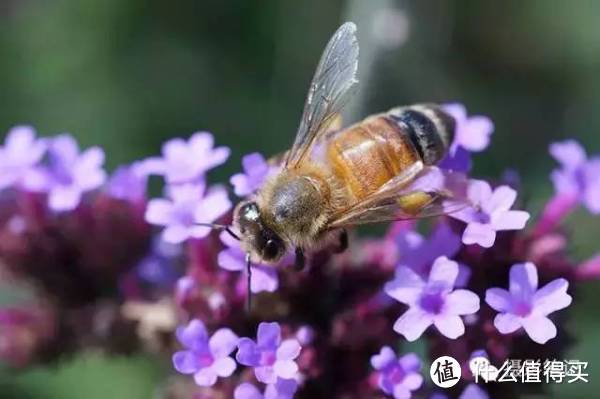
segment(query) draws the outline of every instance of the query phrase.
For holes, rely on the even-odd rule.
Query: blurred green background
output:
[[[214,180],[223,180],[239,169],[241,155],[253,150],[272,155],[288,146],[296,129],[309,80],[326,41],[343,19],[357,22],[361,44],[361,89],[347,113],[347,122],[402,104],[424,101],[459,101],[466,104],[470,112],[489,115],[497,125],[491,149],[475,158],[475,174],[497,178],[509,167],[521,172],[524,183],[522,194],[535,212],[552,189],[547,177],[554,164],[546,152],[550,141],[575,136],[592,153],[600,152],[600,45],[600,2],[545,0],[476,1],[306,0],[300,2],[267,0],[182,0],[170,2],[154,0],[0,0],[0,128],[3,132],[16,123],[33,124],[42,135],[70,132],[85,146],[96,144],[106,148],[108,168],[159,152],[161,142],[173,136],[187,136],[200,129],[215,133],[218,143],[232,147],[231,161],[213,173]],[[0,372],[0,397],[21,398],[151,398],[169,370],[156,359],[141,357],[112,359],[96,354],[87,354],[54,367],[18,374]],[[580,340],[570,357],[590,362],[591,383],[558,387],[557,397],[593,397],[600,387],[596,371],[600,369],[600,349],[594,342],[600,338],[600,327],[592,283],[578,295],[572,326]],[[583,259],[598,250],[599,222],[580,211],[569,220],[575,245],[574,258]]]

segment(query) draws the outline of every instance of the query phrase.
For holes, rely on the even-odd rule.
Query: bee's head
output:
[[[240,203],[235,211],[234,219],[241,234],[241,240],[246,245],[246,249],[265,261],[273,263],[277,261],[286,254],[286,247],[285,243],[277,233],[267,226],[265,224],[258,206],[256,202],[249,201]]]

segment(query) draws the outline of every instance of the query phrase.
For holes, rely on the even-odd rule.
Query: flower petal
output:
[[[412,270],[411,268],[403,266],[399,266],[396,270],[395,276],[393,280],[385,284],[384,288],[384,292],[391,297],[403,303],[410,305],[415,303],[418,299],[422,291],[425,284],[419,275]]]
[[[489,224],[485,224],[474,222],[468,224],[463,233],[462,242],[467,245],[477,244],[484,248],[488,248],[492,247],[495,241],[496,236],[496,232]]]
[[[494,324],[500,333],[505,334],[509,334],[514,332],[519,329],[522,325],[521,324],[520,318],[512,314],[508,313],[498,313],[494,319]]]
[[[525,211],[513,210],[508,211],[494,214],[492,217],[491,223],[493,227],[496,231],[509,230],[518,230],[523,229],[530,217],[529,213]]]
[[[464,124],[461,136],[461,145],[466,149],[473,152],[478,152],[484,150],[489,145],[490,137],[494,129],[494,126],[492,122],[488,117],[482,116],[471,116]]]
[[[526,318],[522,319],[522,324],[525,330],[532,340],[540,344],[545,344],[549,340],[557,336],[557,331],[556,327],[552,321],[544,316],[531,316]]]
[[[203,223],[212,222],[227,212],[231,207],[231,202],[228,197],[226,190],[221,187],[217,187],[209,191],[207,195],[202,199],[197,208],[194,215],[196,222]]]
[[[292,360],[298,357],[301,351],[301,347],[297,340],[293,339],[288,339],[283,341],[279,347],[276,352],[276,356],[278,360]]]
[[[407,375],[406,376],[402,382],[402,383],[405,387],[411,391],[417,390],[418,389],[422,386],[423,382],[423,376],[417,373],[411,373]]]
[[[85,190],[90,190],[96,188],[102,184],[103,184],[106,179],[106,173],[101,168],[105,158],[104,151],[99,147],[91,147],[83,152],[79,157],[73,171],[74,177],[80,187]]]
[[[257,334],[257,343],[259,347],[264,348],[276,348],[280,344],[281,340],[281,330],[279,324],[275,322],[267,323],[269,322],[263,322],[259,324]]]
[[[570,305],[572,301],[572,297],[566,293],[570,283],[565,278],[560,278],[552,281],[544,286],[535,293],[533,297],[533,313],[545,316],[551,313],[564,308]]]
[[[567,170],[558,169],[551,172],[550,178],[554,186],[555,191],[558,193],[576,196],[579,194],[579,186],[577,181],[575,172]]]
[[[383,346],[378,354],[374,355],[370,358],[370,362],[372,366],[375,370],[380,370],[392,362],[396,361],[396,355],[394,351],[388,346]]]
[[[254,370],[257,380],[266,384],[272,384],[276,382],[277,380],[277,375],[276,375],[273,367],[271,366],[266,366],[262,367],[255,367]]]
[[[440,285],[448,289],[452,288],[455,282],[458,275],[458,263],[449,259],[445,256],[439,256],[434,262],[429,273],[428,284]]]
[[[171,201],[164,199],[153,199],[148,202],[146,209],[145,215],[145,219],[148,223],[156,225],[161,225],[163,226],[169,224],[171,220],[171,215],[173,207]]]
[[[402,335],[409,341],[413,341],[419,338],[423,333],[432,323],[432,319],[430,315],[417,308],[411,308],[398,318],[393,327],[396,332]]]
[[[295,377],[298,371],[298,367],[296,363],[291,360],[277,360],[273,366],[274,371],[277,376],[286,379],[290,379]]]
[[[516,264],[511,267],[509,275],[509,289],[512,296],[522,300],[530,299],[538,287],[538,275],[536,266],[530,262]]]
[[[225,357],[231,353],[236,347],[239,340],[238,336],[234,334],[232,330],[228,328],[221,328],[215,332],[212,336],[209,341],[209,347],[211,352],[215,358]]]
[[[183,326],[178,328],[176,332],[176,336],[181,344],[188,348],[198,350],[203,350],[206,348],[208,341],[208,335],[205,327],[202,321],[198,319],[192,319],[187,326]]]
[[[230,177],[230,184],[234,187],[234,191],[235,195],[239,197],[243,197],[253,192],[253,189],[250,180],[246,175],[242,173],[238,173]]]
[[[238,250],[230,248],[220,251],[217,258],[217,262],[220,267],[226,270],[233,271],[240,271],[244,270],[246,266],[243,257],[243,253]]]
[[[481,205],[485,203],[490,199],[492,195],[492,191],[491,187],[488,182],[482,180],[478,180],[473,179],[469,183],[467,190],[467,194],[469,199],[476,205]]]
[[[443,169],[458,172],[466,173],[471,170],[472,166],[471,154],[468,150],[457,144],[452,146],[447,154],[438,164],[439,167]]]
[[[234,399],[263,399],[263,396],[259,390],[253,384],[247,383],[242,383],[235,388],[234,395]]]
[[[255,342],[248,338],[244,337],[239,339],[238,344],[238,351],[236,355],[236,358],[239,363],[246,366],[259,366],[261,354]]]
[[[510,294],[507,290],[500,288],[491,288],[486,290],[485,297],[485,302],[491,307],[495,310],[499,312],[507,312],[511,307],[511,298]]]
[[[166,242],[172,244],[179,244],[185,241],[190,237],[190,233],[189,229],[183,226],[179,225],[170,225],[165,228],[161,234],[161,238]]]
[[[63,161],[64,163],[69,164],[75,161],[79,153],[79,147],[76,140],[71,136],[67,134],[62,134],[52,139],[50,143],[50,156],[55,159],[57,158]]]
[[[463,289],[459,289],[452,292],[447,296],[445,304],[445,311],[451,314],[458,315],[464,315],[476,313],[480,307],[480,299],[476,294],[468,290]]]
[[[439,315],[434,318],[433,322],[435,326],[439,331],[443,335],[451,339],[455,339],[464,334],[465,330],[464,324],[462,320],[459,316],[453,315]]]
[[[411,397],[411,393],[409,389],[402,384],[398,384],[394,386],[393,391],[393,395],[394,399],[408,399]]]
[[[268,385],[265,390],[264,399],[292,399],[298,388],[298,382],[294,379],[286,379],[278,378],[276,384]]]
[[[200,369],[200,364],[198,360],[198,356],[192,351],[178,351],[173,355],[172,359],[174,367],[177,371],[183,374],[192,374],[196,372]]]
[[[217,375],[215,371],[210,367],[205,367],[194,374],[194,380],[198,386],[211,386],[215,384],[217,380]]]
[[[444,111],[450,114],[455,120],[458,125],[462,124],[467,118],[467,113],[466,109],[464,105],[460,103],[447,103],[442,105]]]
[[[204,238],[208,236],[212,231],[211,227],[205,226],[199,226],[195,225],[197,226],[192,226],[187,228],[189,238],[190,237],[192,237],[198,239]]]
[[[262,175],[268,172],[269,166],[263,155],[257,152],[245,155],[242,159],[242,165],[244,170],[247,174],[255,176]]]
[[[593,171],[595,172],[593,177],[591,176],[588,177],[587,185],[583,194],[583,202],[590,212],[595,215],[600,214],[600,171]],[[600,160],[597,160],[593,163],[600,164]],[[595,167],[594,169],[600,169]]]
[[[269,292],[275,292],[279,285],[278,273],[276,268],[270,265],[268,266],[253,266],[252,268],[251,283],[251,293]],[[245,268],[245,262],[244,264],[244,270]]]
[[[421,361],[418,356],[414,353],[409,353],[399,358],[399,362],[403,369],[407,373],[420,371],[421,367]]]
[[[582,146],[576,140],[564,140],[566,141],[551,143],[549,150],[550,154],[564,167],[567,169],[575,169],[586,161],[586,153]]]
[[[53,210],[58,212],[63,211],[67,211],[75,209],[79,204],[81,197],[82,192],[80,190],[77,186],[72,185],[70,186],[57,186],[52,189],[49,195],[48,202],[49,207]]]
[[[507,211],[511,208],[515,201],[517,196],[517,192],[513,189],[508,186],[504,185],[496,188],[493,192],[490,198],[482,204],[482,208],[486,213],[491,214],[497,212],[503,212]]]
[[[228,357],[223,357],[215,360],[211,367],[214,371],[219,377],[229,377],[235,371],[236,367],[236,362],[232,358]]]
[[[203,156],[213,148],[214,144],[214,139],[213,135],[208,132],[196,132],[189,138],[188,143],[190,150],[192,150],[195,155]]]

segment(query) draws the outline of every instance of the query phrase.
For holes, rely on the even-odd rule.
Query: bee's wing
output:
[[[309,89],[299,127],[293,144],[284,163],[286,168],[296,167],[305,156],[310,153],[309,149],[319,134],[325,132],[330,124],[334,122],[339,113],[356,87],[356,74],[358,66],[358,57],[359,49],[356,34],[356,25],[351,22],[346,22],[337,30],[327,45],[322,55],[311,83]]]
[[[466,196],[466,176],[455,173],[445,173],[436,167],[423,167],[422,163],[417,163],[400,175],[391,180],[370,196],[348,208],[335,214],[328,224],[328,228],[332,229],[354,225],[389,221],[414,219],[451,214],[471,205]]]
[[[342,124],[342,116],[338,113],[333,116],[330,123],[325,127],[319,135],[317,140],[315,140],[315,145],[317,142],[327,142],[328,138],[333,135],[340,131]],[[279,153],[272,156],[267,160],[268,165],[273,167],[280,168],[284,166],[286,160],[290,154],[290,150],[283,152]]]

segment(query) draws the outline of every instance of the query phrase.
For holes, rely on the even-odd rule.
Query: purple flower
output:
[[[72,136],[64,134],[58,136],[51,140],[48,148],[49,164],[43,172],[43,182],[38,185],[41,190],[48,192],[48,199],[49,207],[56,211],[68,211],[76,208],[79,204],[84,193],[100,187],[106,181],[106,173],[102,168],[104,161],[104,151],[98,147],[92,147],[80,153],[79,146]]]
[[[301,347],[296,339],[281,340],[281,329],[278,323],[274,322],[269,323],[263,322],[258,325],[257,341],[255,342],[249,338],[241,338],[238,343],[238,350],[236,358],[239,363],[248,366],[254,367],[255,375],[258,380],[267,384],[271,384],[276,383],[277,378],[287,379],[291,379],[295,378],[298,371],[298,366],[294,360],[300,355]]]
[[[284,379],[278,378],[276,383],[268,385],[267,386],[263,395],[253,384],[247,383],[240,384],[234,391],[234,399],[292,399],[298,388],[298,383],[293,379]]]
[[[555,311],[565,308],[571,304],[572,298],[567,293],[569,282],[562,278],[553,280],[538,290],[538,277],[536,265],[529,263],[516,264],[511,267],[509,278],[509,290],[498,288],[491,288],[487,290],[485,300],[490,307],[500,312],[494,319],[494,324],[501,334],[510,334],[523,327],[532,340],[542,345],[557,335],[556,327],[547,316]]]
[[[234,186],[234,193],[239,197],[243,197],[255,192],[259,188],[261,187],[268,176],[273,170],[269,165],[263,156],[259,153],[251,153],[242,158],[243,173],[234,174],[230,179],[230,183]]]
[[[240,246],[240,242],[236,240],[226,232],[222,232],[220,236],[221,241],[228,247],[218,254],[218,265],[225,270],[234,271],[240,271],[246,274],[246,266],[245,255]],[[250,289],[252,293],[267,292],[273,292],[277,290],[279,283],[276,266],[272,265],[252,264],[251,285]]]
[[[6,137],[4,145],[0,147],[0,190],[17,183],[23,183],[26,187],[28,178],[35,167],[41,160],[46,150],[46,145],[45,141],[36,139],[34,129],[28,126],[17,126],[10,129]]]
[[[423,278],[427,277],[430,267],[434,260],[441,256],[452,257],[457,254],[461,246],[461,239],[446,223],[439,223],[436,228],[427,240],[420,234],[413,230],[406,230],[397,235],[395,238],[400,256],[400,261],[398,266],[403,266],[410,267]],[[470,273],[467,267],[463,265],[459,265],[460,269],[459,273],[459,277],[464,276]]]
[[[238,338],[230,329],[224,328],[218,330],[209,338],[208,334],[204,325],[200,320],[194,319],[187,326],[178,328],[176,334],[179,341],[187,350],[176,352],[173,356],[173,363],[176,370],[183,374],[194,374],[194,378],[197,385],[202,386],[210,386],[214,385],[218,377],[228,377],[236,370],[236,364],[233,358],[228,356],[235,348],[238,340]]]
[[[600,157],[587,158],[585,151],[579,143],[573,140],[566,140],[566,141],[554,143],[550,146],[550,153],[560,164],[562,168],[553,171],[551,177],[557,193],[562,196],[573,197],[577,199],[586,206],[591,213],[596,214],[600,214]]]
[[[423,382],[423,377],[419,372],[421,368],[421,362],[415,353],[410,353],[398,358],[392,349],[388,345],[381,348],[380,353],[371,357],[370,361],[373,368],[379,371],[378,382],[379,386],[385,394],[392,395],[396,399],[411,398],[412,392],[420,388]]]
[[[148,174],[147,173],[144,166],[144,162],[134,162],[133,164],[119,167],[114,172],[110,178],[107,185],[107,191],[111,197],[135,203],[145,200],[146,194],[146,190]]]
[[[149,201],[145,214],[145,218],[148,223],[165,227],[162,233],[163,240],[170,243],[180,243],[189,238],[202,238],[207,236],[212,228],[205,226],[199,226],[198,223],[211,223],[224,214],[231,208],[231,203],[228,198],[225,190],[220,186],[206,191],[206,184],[202,182],[198,184],[189,184],[167,187],[168,198],[153,199]]]
[[[230,155],[230,150],[226,147],[221,147],[213,148],[214,144],[214,139],[211,133],[205,132],[200,132],[192,135],[188,141],[178,138],[167,141],[162,148],[162,158],[151,158],[145,161],[150,173],[164,176],[167,182],[171,184],[177,184],[195,182],[202,179],[205,172],[215,167],[224,163]]]
[[[470,170],[472,165],[471,158],[471,152],[479,152],[484,150],[489,145],[490,137],[493,132],[494,128],[492,121],[487,117],[479,115],[468,117],[464,105],[457,103],[443,105],[444,110],[454,117],[456,124],[455,136],[448,153],[446,157],[440,162],[439,166],[444,169],[466,172]]]
[[[385,284],[384,291],[391,297],[409,306],[409,309],[394,323],[394,330],[410,341],[417,340],[430,325],[434,324],[441,334],[449,338],[454,339],[464,334],[464,325],[460,315],[473,314],[479,310],[479,298],[473,292],[462,289],[453,290],[459,272],[459,268],[457,263],[442,256],[435,260],[426,282],[418,274],[408,267],[397,267],[395,279]]]
[[[455,119],[456,123],[455,137],[450,148],[450,153],[454,155],[460,146],[470,152],[479,152],[485,150],[488,146],[490,141],[490,137],[494,130],[494,126],[492,121],[488,117],[479,115],[467,116],[466,108],[462,104],[456,103],[452,103],[443,105],[443,109],[451,115]]]
[[[517,194],[515,190],[507,186],[499,186],[493,191],[487,182],[479,180],[470,180],[467,190],[467,195],[473,206],[450,214],[450,216],[467,223],[462,238],[463,244],[477,244],[488,249],[494,244],[497,231],[522,229],[525,225],[530,216],[526,211],[510,210],[516,199]]]

